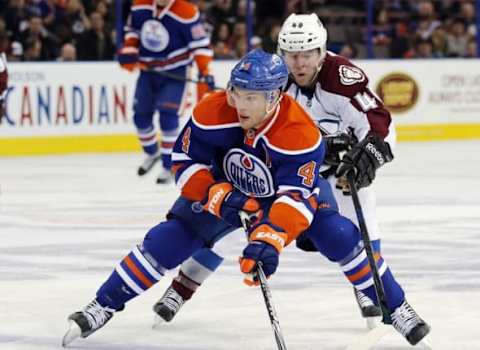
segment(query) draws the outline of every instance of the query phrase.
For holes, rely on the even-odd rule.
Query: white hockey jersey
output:
[[[368,88],[368,78],[362,70],[343,57],[328,52],[325,60],[317,77],[317,81],[313,89],[301,88],[292,81],[287,85],[286,92],[298,101],[314,120],[324,134],[334,134],[338,132],[352,132],[358,140],[362,140],[371,131],[384,139],[393,149],[396,139],[395,130],[390,113],[385,107],[379,97]]]

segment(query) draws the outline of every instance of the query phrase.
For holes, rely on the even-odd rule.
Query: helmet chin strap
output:
[[[274,91],[269,91],[271,92],[267,92],[267,101],[265,117],[266,117],[272,112],[276,109],[280,102],[283,96],[282,97],[280,92],[277,99],[274,103],[272,103],[268,101],[274,97],[272,96],[268,96],[268,94],[272,94],[272,95],[276,92]],[[270,109],[269,106],[269,105],[272,105]]]
[[[316,68],[316,70],[314,74],[310,80],[308,84],[308,87],[313,87],[316,81],[316,79],[323,65],[324,61],[324,59],[326,58],[322,57]]]

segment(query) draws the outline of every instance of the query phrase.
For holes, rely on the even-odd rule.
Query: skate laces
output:
[[[94,300],[84,308],[83,313],[87,319],[88,322],[92,330],[96,330],[102,326],[112,317],[113,313],[99,304],[97,300]]]
[[[355,294],[358,301],[358,302],[362,308],[374,305],[373,301],[361,291],[355,289]]]
[[[183,297],[179,294],[171,287],[169,287],[166,292],[164,296],[162,298],[161,303],[163,304],[170,309],[175,313],[177,312],[184,303],[184,301]]]
[[[393,325],[402,335],[407,336],[410,331],[420,322],[419,316],[417,314],[410,305],[406,302],[405,302],[395,310],[392,315],[392,321]]]

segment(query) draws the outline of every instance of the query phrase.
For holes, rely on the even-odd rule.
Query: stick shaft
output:
[[[359,225],[361,237],[372,273],[374,283],[374,287],[379,305],[381,307],[383,319],[383,323],[387,324],[391,324],[391,319],[389,310],[387,305],[385,293],[383,285],[374,256],[371,242],[365,221],[355,182],[355,175],[353,171],[350,171],[347,175],[353,202]]]

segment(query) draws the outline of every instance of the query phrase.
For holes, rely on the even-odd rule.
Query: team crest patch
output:
[[[273,178],[266,164],[260,159],[253,155],[248,153],[243,150],[238,148],[234,148],[229,151],[224,158],[223,163],[223,168],[227,178],[235,188],[247,195],[252,195],[256,197],[269,197],[275,194],[273,183]]]
[[[150,51],[155,52],[160,52],[164,50],[168,46],[169,40],[169,34],[167,30],[162,23],[157,20],[148,20],[143,24],[140,35],[140,39],[143,46]]]
[[[340,65],[339,70],[340,80],[343,85],[353,85],[353,84],[362,82],[365,80],[365,76],[363,72],[358,68],[344,65]]]

